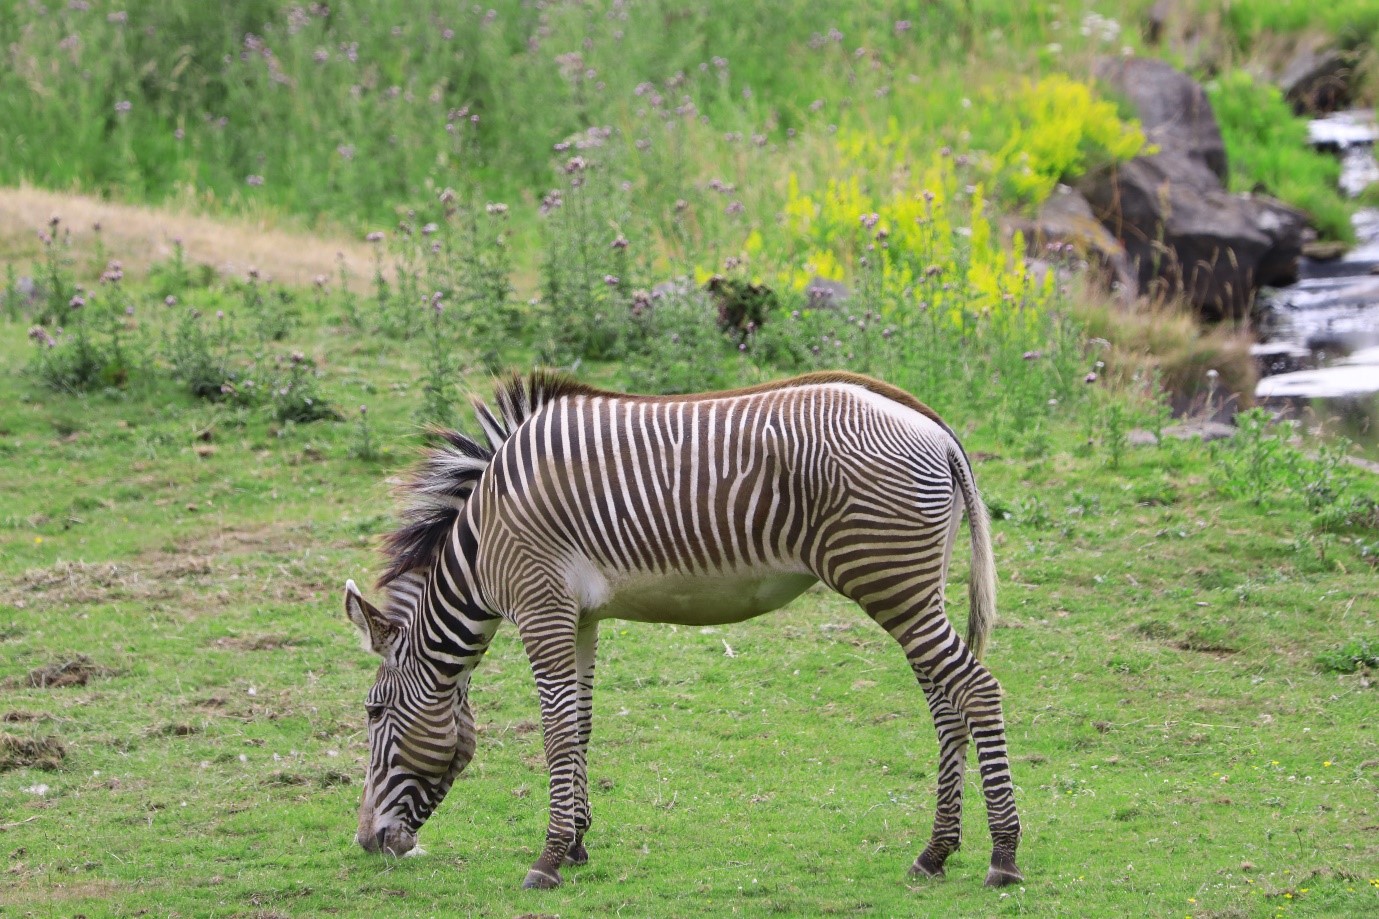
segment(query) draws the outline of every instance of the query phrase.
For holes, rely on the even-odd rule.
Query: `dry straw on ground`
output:
[[[326,237],[273,225],[270,221],[198,215],[173,209],[108,202],[91,196],[20,187],[0,189],[0,260],[23,264],[39,256],[41,247],[37,234],[56,215],[72,233],[73,249],[78,258],[94,256],[98,223],[105,252],[123,262],[127,270],[142,271],[172,255],[174,240],[181,240],[188,262],[210,265],[222,273],[242,275],[251,266],[275,280],[294,285],[308,285],[318,274],[336,278],[341,254],[355,286],[366,287],[376,270],[373,254],[366,242]]]

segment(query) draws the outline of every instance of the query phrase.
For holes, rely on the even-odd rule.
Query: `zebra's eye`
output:
[[[382,716],[385,709],[384,705],[376,703],[368,703],[366,706],[366,714],[370,721],[378,721]]]

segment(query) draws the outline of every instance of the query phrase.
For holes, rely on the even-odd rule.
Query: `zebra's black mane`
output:
[[[526,375],[512,373],[497,384],[493,409],[476,397],[471,401],[482,433],[478,438],[459,431],[434,427],[427,432],[433,443],[399,490],[405,498],[398,528],[384,537],[382,549],[387,565],[376,586],[382,588],[409,571],[431,567],[465,504],[497,449],[521,423],[544,405],[566,395],[594,393],[598,391],[558,372],[539,370]]]

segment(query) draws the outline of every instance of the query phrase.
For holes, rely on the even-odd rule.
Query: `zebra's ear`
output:
[[[360,631],[362,645],[365,650],[386,657],[397,633],[397,626],[380,611],[363,597],[352,578],[345,583],[345,610],[348,617]]]

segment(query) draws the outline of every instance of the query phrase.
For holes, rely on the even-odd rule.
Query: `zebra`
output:
[[[929,704],[940,744],[936,812],[931,838],[910,869],[912,875],[938,877],[958,847],[968,738],[976,747],[992,842],[988,887],[1024,881],[1014,859],[1021,833],[1006,744],[999,683],[979,661],[995,618],[995,574],[989,522],[967,457],[954,432],[932,410],[895,386],[848,372],[822,372],[736,390],[680,396],[635,396],[600,390],[552,372],[539,371],[500,382],[495,408],[473,401],[483,439],[433,428],[435,442],[402,488],[407,500],[399,527],[383,539],[382,607],[369,604],[352,580],[345,585],[345,612],[382,663],[366,701],[370,752],[356,840],[368,852],[405,855],[416,846],[417,833],[475,753],[475,721],[469,698],[470,677],[503,620],[515,624],[537,684],[551,799],[545,844],[522,886],[547,889],[562,883],[561,866],[587,863],[585,836],[591,824],[587,771],[598,622],[607,618],[698,626],[739,622],[782,607],[819,581],[855,602],[900,644]],[[965,641],[944,615],[944,584],[964,509],[971,534],[970,610]]]

